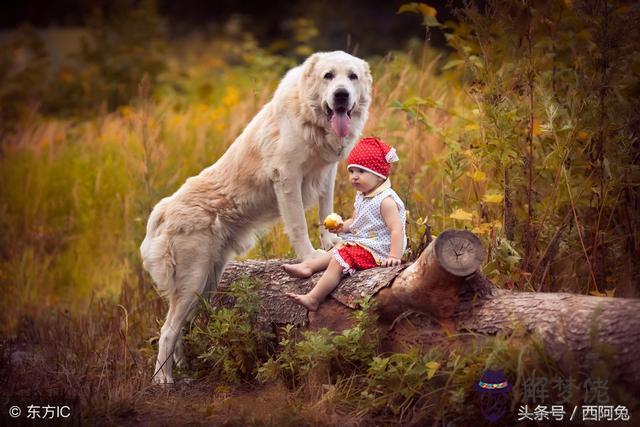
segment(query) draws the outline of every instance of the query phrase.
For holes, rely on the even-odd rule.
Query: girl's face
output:
[[[363,169],[356,167],[352,167],[348,169],[350,182],[355,189],[366,195],[377,188],[381,184],[385,181],[376,175]]]

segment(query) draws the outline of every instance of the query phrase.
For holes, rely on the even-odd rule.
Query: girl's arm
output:
[[[398,207],[392,197],[386,197],[381,204],[381,214],[385,223],[391,234],[391,245],[389,257],[383,261],[382,266],[392,266],[401,264],[402,248],[404,238],[402,228],[402,222],[403,218],[400,218]]]
[[[342,227],[337,231],[340,233],[347,233],[351,231],[351,229],[350,227],[354,220],[353,215],[352,217],[344,221]]]

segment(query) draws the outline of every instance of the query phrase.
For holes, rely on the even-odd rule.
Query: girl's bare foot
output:
[[[282,264],[282,268],[291,276],[299,278],[306,278],[310,277],[313,273],[312,269],[303,263],[296,264]]]
[[[319,305],[319,302],[312,298],[307,295],[309,294],[302,295],[291,293],[286,293],[285,295],[292,300],[306,308],[308,310],[313,312],[317,310]]]

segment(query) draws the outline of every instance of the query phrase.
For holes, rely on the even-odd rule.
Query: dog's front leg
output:
[[[279,209],[281,215],[285,226],[285,230],[298,257],[302,259],[308,259],[316,255],[308,235],[307,227],[301,191],[302,183],[302,177],[294,175],[286,175],[276,172],[273,181]]]
[[[325,178],[319,197],[319,218],[321,222],[330,214],[333,212],[333,207],[335,184],[335,179],[337,171],[337,162],[330,167],[329,172]],[[341,240],[336,234],[330,232],[325,228],[321,226],[321,240],[323,249],[328,250]]]

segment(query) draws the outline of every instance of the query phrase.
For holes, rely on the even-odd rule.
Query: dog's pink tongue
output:
[[[331,124],[332,128],[338,137],[344,138],[343,137],[347,136],[351,119],[346,113],[338,114],[340,113],[335,113],[331,119]]]

